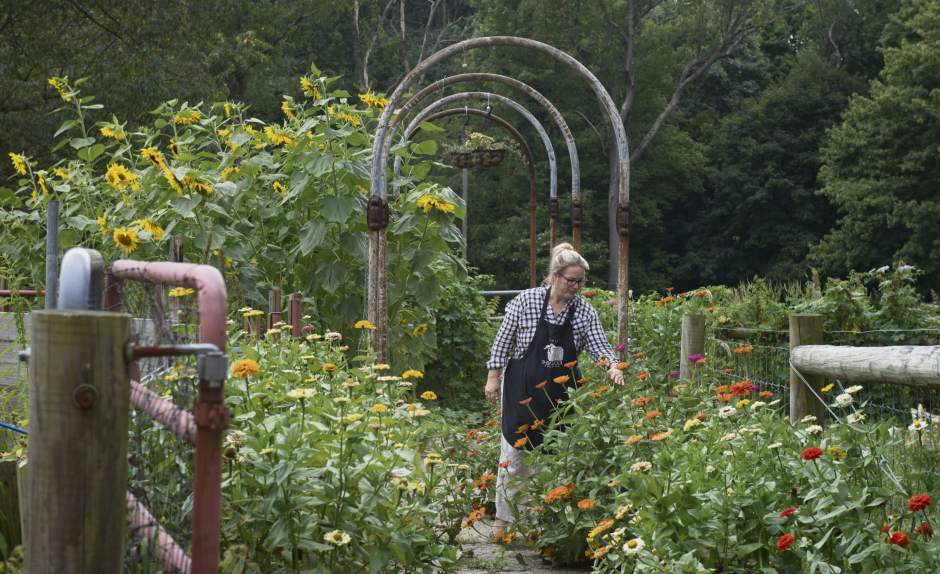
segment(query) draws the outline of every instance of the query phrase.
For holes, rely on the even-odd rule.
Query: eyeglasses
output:
[[[566,281],[569,286],[574,287],[579,287],[585,284],[586,278],[576,279],[578,278],[570,278],[563,275],[558,276]]]

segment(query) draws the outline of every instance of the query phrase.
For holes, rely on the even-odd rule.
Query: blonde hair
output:
[[[560,243],[553,248],[550,261],[549,272],[544,281],[546,285],[551,283],[553,277],[558,275],[563,270],[568,267],[575,266],[581,267],[586,273],[589,269],[589,265],[585,259],[568,243]]]

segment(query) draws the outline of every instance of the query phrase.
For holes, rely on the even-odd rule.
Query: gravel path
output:
[[[543,562],[539,554],[522,541],[509,546],[491,544],[488,540],[492,527],[492,519],[488,518],[478,522],[471,528],[466,529],[459,535],[458,540],[462,544],[464,555],[456,574],[491,574],[524,572],[542,574],[583,574],[591,570],[587,569],[574,570],[563,568],[555,568]]]

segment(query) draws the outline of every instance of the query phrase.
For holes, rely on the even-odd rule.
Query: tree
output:
[[[830,274],[843,274],[852,269],[865,269],[882,265],[897,257],[924,269],[923,286],[940,290],[940,263],[934,255],[940,246],[937,228],[940,223],[940,200],[935,192],[940,176],[940,108],[940,29],[936,24],[940,19],[940,0],[906,0],[896,17],[892,18],[884,32],[884,69],[879,78],[871,82],[869,95],[852,97],[842,124],[831,131],[824,152],[824,164],[819,174],[823,184],[821,193],[832,201],[840,213],[837,225],[813,250],[811,260]]]

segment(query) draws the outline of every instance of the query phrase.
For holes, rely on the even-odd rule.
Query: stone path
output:
[[[574,570],[563,568],[555,568],[543,562],[539,554],[522,541],[509,546],[491,544],[488,540],[492,527],[492,519],[488,518],[478,522],[471,528],[466,529],[457,537],[462,546],[464,554],[456,574],[494,574],[523,572],[541,574],[583,574],[591,570],[587,569]]]

